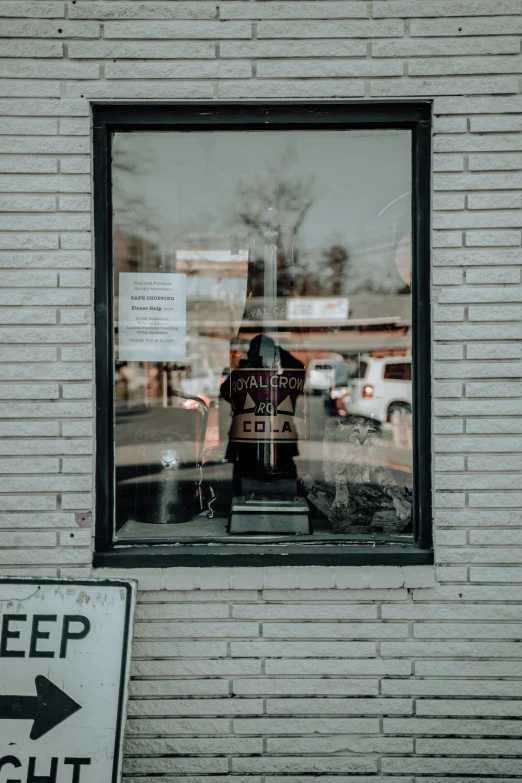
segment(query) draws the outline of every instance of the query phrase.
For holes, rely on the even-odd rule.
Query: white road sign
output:
[[[0,580],[0,780],[9,783],[115,783],[120,780],[121,742],[124,726],[127,691],[130,637],[134,607],[134,590],[130,583],[115,581],[68,582],[64,581]]]

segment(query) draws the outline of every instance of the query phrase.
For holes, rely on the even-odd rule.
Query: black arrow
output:
[[[82,707],[78,704],[44,676],[40,675],[35,677],[36,696],[0,696],[0,720],[34,720],[30,735],[31,740],[37,740],[76,712]]]

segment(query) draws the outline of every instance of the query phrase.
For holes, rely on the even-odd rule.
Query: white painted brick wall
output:
[[[125,783],[179,782],[298,783],[357,780],[361,783],[431,783],[519,779],[520,758],[522,550],[522,291],[521,266],[522,192],[521,0],[324,0],[201,2],[178,0],[4,0],[0,5],[0,524],[0,574],[89,576],[91,549],[93,399],[90,100],[178,100],[429,97],[434,99],[433,214],[434,415],[436,568],[175,569],[126,573],[140,581],[125,764]]]

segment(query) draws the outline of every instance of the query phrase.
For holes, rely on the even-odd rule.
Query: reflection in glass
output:
[[[113,206],[116,440],[116,510],[118,539],[175,540],[230,538],[227,529],[233,497],[278,497],[281,502],[300,501],[310,515],[313,540],[360,535],[411,534],[412,441],[411,434],[411,136],[409,131],[311,131],[115,133],[113,149]],[[291,526],[272,530],[282,538],[299,531]]]

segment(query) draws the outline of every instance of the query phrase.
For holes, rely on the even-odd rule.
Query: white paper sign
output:
[[[344,320],[348,318],[349,306],[349,302],[347,298],[343,297],[323,298],[315,297],[300,297],[287,299],[287,316],[288,320],[298,320],[302,319],[315,320]]]
[[[121,743],[124,730],[134,595],[133,585],[118,581],[97,581],[72,582],[60,581],[4,580],[0,585],[0,780],[24,783],[28,781],[48,781],[52,783],[118,783],[121,779]]]
[[[186,357],[186,275],[178,273],[120,273],[119,280],[118,324],[119,330],[119,361],[183,361]]]

